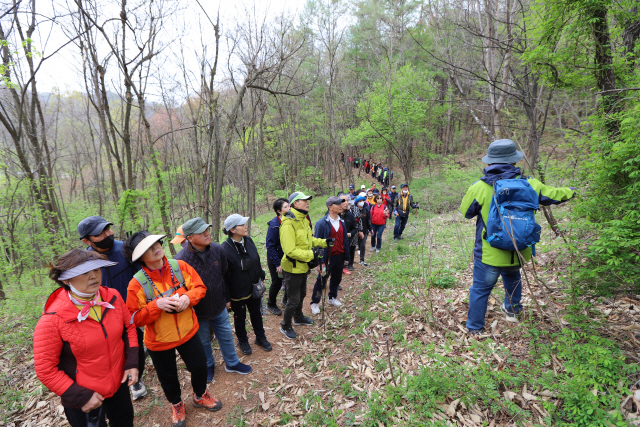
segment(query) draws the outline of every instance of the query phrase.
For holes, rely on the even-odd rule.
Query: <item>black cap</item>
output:
[[[81,240],[89,236],[95,236],[101,234],[104,229],[108,226],[114,224],[107,221],[100,216],[92,216],[82,220],[77,226],[77,230]]]

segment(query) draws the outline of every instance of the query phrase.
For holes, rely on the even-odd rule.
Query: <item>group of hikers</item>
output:
[[[115,425],[132,427],[134,414],[132,402],[148,394],[142,379],[148,352],[165,396],[172,406],[172,426],[185,426],[186,416],[176,360],[176,350],[190,373],[193,406],[216,412],[223,404],[207,392],[207,384],[213,382],[215,369],[211,335],[217,339],[226,372],[244,375],[252,373],[252,367],[239,361],[228,311],[232,311],[238,349],[245,355],[253,353],[245,323],[248,312],[255,345],[267,352],[273,350],[264,329],[261,307],[266,277],[257,247],[249,235],[248,218],[234,213],[225,218],[223,232],[228,238],[219,244],[212,241],[209,224],[197,216],[180,225],[171,243],[183,246],[173,259],[168,259],[162,246],[167,235],[136,231],[124,241],[115,240],[112,223],[99,216],[86,217],[77,226],[79,237],[87,248],[69,250],[49,266],[49,277],[60,286],[49,296],[34,334],[35,369],[40,381],[60,398],[69,424],[74,427]],[[320,314],[328,281],[328,304],[341,307],[338,295],[343,276],[352,274],[356,250],[364,267],[368,236],[372,252],[381,252],[383,232],[390,217],[395,215],[394,240],[400,241],[410,213],[420,209],[406,185],[378,190],[374,182],[370,188],[350,186],[348,192],[326,198],[326,214],[313,225],[309,213],[312,197],[299,191],[273,202],[275,217],[267,224],[266,251],[271,284],[266,294],[268,311],[282,318],[280,332],[288,339],[298,338],[293,326],[313,326],[314,320],[303,314],[309,273],[317,273],[309,304],[312,314]],[[521,309],[520,255],[528,261],[536,244],[531,237],[523,247],[512,250],[497,247],[503,237],[494,225],[492,202],[497,199],[494,189],[499,183],[516,181],[512,193],[522,186],[541,204],[558,204],[574,196],[575,188],[551,188],[532,178],[522,176],[515,163],[523,157],[510,140],[498,140],[490,145],[484,177],[469,188],[460,209],[467,218],[477,217],[474,277],[470,292],[467,328],[472,335],[482,334],[489,294],[501,275],[507,296],[501,310],[514,322]],[[519,201],[505,201],[501,208],[517,209]],[[281,309],[277,302],[281,289],[283,296]],[[526,218],[528,210],[517,214]],[[514,214],[508,220],[520,220]]]
[[[361,170],[366,174],[371,174],[372,178],[376,179],[381,185],[388,187],[393,180],[394,174],[390,168],[386,167],[380,162],[370,161],[361,157],[353,157],[349,156],[345,157],[344,153],[341,153],[342,162],[347,162],[351,164],[353,168]]]

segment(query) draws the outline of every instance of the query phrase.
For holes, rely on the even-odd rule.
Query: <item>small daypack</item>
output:
[[[153,290],[155,286],[149,281],[143,270],[140,270],[133,276],[140,284],[145,294],[147,303],[155,299],[170,296],[181,287],[186,288],[184,284],[184,279],[176,259],[169,259],[169,265],[174,276],[178,281],[178,285],[174,286],[161,294],[154,296],[154,292]]]
[[[492,247],[510,251],[516,250],[513,244],[512,237],[514,238],[518,250],[521,251],[531,246],[535,257],[535,246],[540,240],[541,227],[535,221],[535,213],[539,208],[539,199],[537,193],[528,182],[524,176],[520,179],[502,179],[495,182],[493,186],[493,195],[489,211],[489,216],[487,220],[485,239]]]

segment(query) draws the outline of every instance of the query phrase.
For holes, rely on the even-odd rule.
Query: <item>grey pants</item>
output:
[[[283,273],[284,277],[283,281],[287,291],[288,300],[285,308],[281,325],[285,328],[292,328],[292,317],[301,320],[304,316],[302,310],[303,302],[307,292],[307,273],[291,273],[284,271]]]

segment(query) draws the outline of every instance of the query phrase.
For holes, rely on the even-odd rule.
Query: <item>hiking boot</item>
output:
[[[282,311],[277,305],[273,304],[267,304],[267,310],[273,314],[278,316],[281,315],[282,315]]]
[[[518,323],[518,321],[516,317],[516,314],[507,310],[505,306],[505,303],[503,303],[500,308],[502,312],[506,315],[506,319],[508,322],[517,323]]]
[[[280,331],[285,337],[292,340],[297,338],[297,334],[295,332],[291,327],[287,328],[285,328],[282,326],[281,325]]]
[[[470,335],[475,336],[479,336],[484,333],[484,329],[475,330],[471,329],[467,329],[467,331]]]
[[[312,314],[320,314],[320,309],[318,304],[317,303],[313,303],[312,302],[311,307]]]
[[[351,271],[355,270],[354,269],[353,265],[351,264],[348,265],[348,270]]]
[[[240,341],[239,340],[238,345],[241,351],[244,355],[248,355],[252,354],[252,350],[250,345],[248,341]]]
[[[338,307],[342,306],[342,303],[336,298],[329,298],[328,301],[328,303],[336,307]]]
[[[171,421],[172,427],[184,427],[186,424],[186,420],[185,405],[183,401],[182,401],[177,404],[172,405],[172,417]]]
[[[351,275],[351,273],[347,267],[346,266],[343,270],[343,274],[347,275]]]
[[[262,337],[260,338],[256,338],[255,342],[254,343],[259,346],[265,351],[267,351],[267,352],[272,350],[272,346],[269,342],[266,337]]]
[[[231,366],[225,364],[225,372],[232,373],[237,373],[243,375],[251,374],[252,370],[251,366],[239,362],[235,365]]]
[[[198,399],[194,392],[193,397],[193,407],[201,407],[213,412],[220,410],[222,407],[222,403],[218,400],[213,397],[206,390],[202,397]]]
[[[364,261],[360,261],[360,263],[361,265],[366,267],[367,266],[369,265]]]
[[[142,382],[140,379],[139,381],[129,387],[134,401],[140,399],[145,396],[147,395],[147,390],[145,386]]]
[[[403,240],[405,238],[403,236],[399,236],[398,238],[399,240]]]
[[[312,325],[315,323],[314,320],[311,319],[307,317],[303,316],[302,319],[293,319],[292,323],[294,324],[292,325],[301,325],[305,326]]]
[[[207,367],[207,383],[211,383],[213,381],[214,377],[215,364]]]

